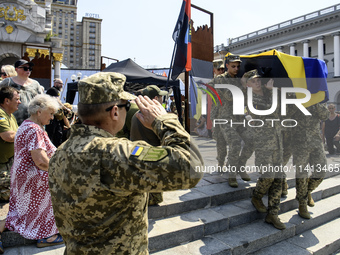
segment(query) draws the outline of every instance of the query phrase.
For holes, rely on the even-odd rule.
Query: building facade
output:
[[[214,46],[214,58],[218,59],[224,56],[228,52],[243,55],[256,54],[270,50],[275,49],[284,53],[297,56],[317,58],[325,61],[328,69],[328,78],[327,80],[329,92],[329,102],[337,104],[337,110],[340,110],[340,17],[340,3],[290,20],[285,21],[257,31],[235,38],[229,39],[225,46],[225,44]]]
[[[55,77],[60,76],[60,63],[63,54],[62,39],[58,38],[46,38],[51,31],[51,0],[42,5],[38,5],[31,0],[6,0],[0,2],[0,66],[8,64],[12,65],[21,58],[32,61],[35,65],[30,77],[37,79],[46,89],[50,86],[51,76],[51,69],[49,65],[55,69]]]
[[[52,29],[51,31],[52,37],[57,37],[62,39],[62,45],[64,49],[64,53],[62,63],[67,67],[71,69],[100,69],[101,63],[101,24],[102,20],[91,15],[91,17],[83,17],[81,22],[77,22],[77,0],[54,0],[51,4],[51,15]],[[46,5],[46,0],[34,0],[38,5]]]

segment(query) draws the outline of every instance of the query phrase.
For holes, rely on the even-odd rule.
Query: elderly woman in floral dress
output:
[[[44,247],[63,243],[63,239],[60,235],[55,223],[48,183],[48,171],[49,161],[56,149],[50,140],[44,129],[44,125],[48,124],[60,106],[56,99],[48,95],[41,94],[35,97],[29,104],[28,109],[30,117],[24,121],[17,131],[15,141],[14,163],[11,170],[11,184],[9,210],[5,223],[0,224],[0,233],[6,228],[18,233],[25,238],[30,239],[37,240],[37,247]],[[0,253],[4,249],[0,246]]]

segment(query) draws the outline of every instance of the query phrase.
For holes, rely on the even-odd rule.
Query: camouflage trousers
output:
[[[0,165],[0,200],[3,200],[8,201],[10,196],[10,180],[11,182],[10,174],[11,168],[13,164],[13,156],[8,162],[3,164],[1,162]]]
[[[241,166],[245,166],[247,161],[251,156],[253,154],[254,150],[253,136],[250,128],[241,126],[237,127],[222,127],[222,133],[224,137],[228,144],[229,149],[228,152],[228,161],[227,165],[232,167],[236,167],[236,170],[239,171]],[[241,145],[243,139],[244,144],[243,149]],[[228,125],[223,125],[226,126]]]
[[[225,161],[227,154],[227,142],[225,138],[219,125],[217,125],[214,129],[213,133],[213,137],[216,141],[217,157],[218,165],[222,167],[224,166]]]
[[[163,202],[163,193],[161,192],[156,192],[154,193],[149,193],[149,196],[148,205],[157,205],[162,202]]]
[[[258,179],[253,195],[255,198],[260,199],[268,192],[268,213],[270,214],[277,215],[279,211],[280,207],[280,201],[281,197],[284,174],[281,167],[282,161],[282,141],[280,135],[274,135],[274,130],[269,139],[268,132],[261,136],[261,132],[257,133],[255,140],[255,165],[259,167],[259,169],[262,173],[260,178]]]
[[[327,160],[323,149],[320,144],[320,148],[313,149],[310,153],[302,152],[296,152],[293,156],[293,162],[296,169],[296,199],[300,202],[307,202],[308,191],[312,191],[316,189],[323,180],[326,174],[327,164]],[[311,172],[310,176],[308,178],[309,172]]]
[[[292,155],[292,145],[291,132],[289,131],[285,131],[283,132],[282,133],[283,153],[282,160],[282,166],[286,166],[289,160]],[[283,188],[287,182],[286,175],[284,171],[283,174]]]
[[[260,175],[262,176],[258,179],[258,180],[255,188],[253,194],[254,197],[258,199],[262,199],[263,196],[267,193],[268,193],[268,213],[270,214],[277,215],[280,209],[280,201],[282,192],[282,188],[284,179],[284,175],[283,172],[267,171]]]

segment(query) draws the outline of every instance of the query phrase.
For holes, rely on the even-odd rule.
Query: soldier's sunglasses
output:
[[[22,66],[17,67],[20,68],[21,68],[25,71],[32,71],[33,70],[32,67]]]
[[[125,107],[127,112],[128,112],[131,106],[131,103],[129,102],[125,103],[127,104],[123,104],[113,105],[104,110],[107,111],[111,111],[114,106],[116,106],[120,108],[123,107]]]

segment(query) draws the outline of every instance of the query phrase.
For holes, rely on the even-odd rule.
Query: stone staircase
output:
[[[183,190],[164,193],[164,202],[157,206],[149,206],[149,248],[150,254],[160,255],[215,254],[295,254],[338,254],[340,250],[340,171],[328,172],[325,179],[312,195],[315,201],[315,207],[308,207],[313,219],[305,220],[298,216],[297,211],[298,204],[295,198],[295,180],[292,173],[288,173],[287,181],[289,185],[288,196],[281,199],[281,208],[279,217],[285,223],[287,228],[281,231],[264,222],[265,214],[258,213],[250,202],[250,198],[259,174],[254,172],[250,174],[252,181],[244,182],[238,179],[239,187],[235,189],[228,186],[227,181],[227,174],[215,173],[206,173],[204,177],[196,187],[190,190]],[[35,241],[27,240],[12,232],[3,232],[2,238],[5,249],[5,254],[17,254],[15,248],[20,247],[20,252],[26,251],[24,254],[41,254],[43,249],[32,248]],[[215,143],[208,139],[197,139],[196,141],[204,158],[206,166],[216,164]],[[328,158],[328,164],[340,164],[340,157]],[[53,254],[63,254],[63,248],[58,248]],[[254,165],[254,156],[249,160],[248,165]],[[266,196],[263,203],[267,204]]]
[[[173,204],[159,206],[167,216],[163,218],[158,218],[158,214],[153,212],[158,207],[150,209],[149,232],[149,247],[150,253],[159,255],[166,254],[248,254],[254,252],[261,254],[271,254],[270,249],[284,245],[288,247],[282,250],[286,254],[301,254],[299,253],[289,253],[287,249],[304,249],[305,254],[329,254],[340,248],[340,231],[336,231],[340,225],[340,175],[328,176],[312,195],[316,203],[315,207],[309,209],[313,219],[305,220],[299,217],[297,213],[298,204],[295,198],[294,178],[288,181],[290,187],[287,198],[282,198],[280,217],[287,227],[285,230],[281,231],[264,222],[265,214],[258,213],[250,202],[250,195],[255,185],[255,181],[248,186],[230,190],[226,183],[216,184],[206,190],[214,194],[198,195],[203,190],[199,188],[194,188],[185,198],[191,197],[190,201],[179,201],[180,212],[171,215]],[[309,240],[303,243],[300,236],[312,235],[316,230],[313,243]],[[185,197],[186,194],[182,190],[181,194],[166,193],[165,200],[169,197]],[[330,225],[335,232],[321,232]],[[316,251],[308,248],[313,246],[319,253],[310,253]],[[320,242],[320,238],[327,242]],[[263,199],[266,205],[266,198]],[[301,243],[301,247],[297,246]]]

